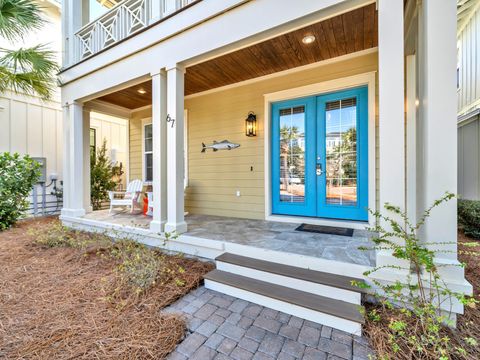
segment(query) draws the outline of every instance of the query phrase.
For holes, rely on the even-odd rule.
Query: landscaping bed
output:
[[[423,355],[419,355],[414,346],[404,341],[398,341],[397,331],[389,327],[392,321],[397,320],[403,321],[408,325],[402,331],[411,336],[419,337],[421,325],[417,319],[405,316],[396,310],[387,310],[379,306],[370,305],[368,310],[378,310],[378,319],[367,318],[365,329],[365,334],[379,359],[386,359],[405,360],[416,359],[435,360],[439,359],[438,354],[434,354],[428,347],[423,347]],[[444,359],[466,359],[471,360],[480,359],[480,349],[478,345],[480,341],[480,307],[476,305],[471,307],[465,307],[465,314],[457,316],[457,328],[452,330],[444,329],[439,332],[444,337],[449,336],[452,350]],[[480,245],[473,248],[464,244],[472,243],[473,239],[466,236],[460,231],[458,237],[459,261],[466,263],[465,277],[473,286],[475,299],[480,299],[480,266],[479,257]],[[399,348],[395,352],[389,338],[395,338]],[[469,254],[461,253],[462,250],[466,252],[476,252],[476,254]]]
[[[56,218],[23,221],[11,229],[0,233],[0,358],[13,359],[160,359],[165,358],[182,338],[185,332],[184,320],[178,315],[162,313],[161,309],[181,297],[200,284],[203,275],[212,268],[211,264],[155,251],[127,240],[113,244],[107,236],[68,231],[60,226]]]

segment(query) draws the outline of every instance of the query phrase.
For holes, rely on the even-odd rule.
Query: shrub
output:
[[[29,194],[40,175],[39,168],[41,166],[27,155],[21,157],[18,153],[12,154],[6,152],[0,155],[0,231],[4,230],[10,227],[23,216],[29,205],[27,198]]]
[[[108,192],[114,190],[120,182],[120,177],[123,173],[122,164],[116,165],[118,164],[112,162],[106,154],[107,151],[106,146],[106,140],[104,140],[102,146],[95,152],[92,151],[90,155],[91,171],[91,199],[93,210],[97,210],[101,208],[102,202],[108,200]]]
[[[476,239],[480,239],[480,201],[470,200],[458,200],[458,221],[459,227],[463,229],[466,235],[472,237]]]
[[[375,286],[375,294],[383,311],[373,309],[367,313],[367,318],[374,322],[382,321],[387,324],[383,331],[389,334],[390,353],[397,354],[394,358],[405,352],[410,354],[410,358],[446,360],[456,358],[468,357],[463,344],[476,344],[476,340],[471,338],[462,339],[460,346],[452,337],[445,325],[451,325],[449,309],[455,301],[467,306],[475,306],[477,302],[474,298],[468,297],[447,287],[440,275],[436,260],[437,253],[449,253],[448,247],[455,242],[445,242],[440,239],[433,243],[426,243],[417,235],[434,209],[453,198],[453,194],[447,193],[424,212],[418,223],[414,224],[410,222],[406,214],[397,206],[385,204],[384,208],[389,215],[371,211],[376,220],[376,227],[369,229],[379,235],[372,239],[375,251],[384,250],[391,252],[393,257],[405,261],[406,266],[392,265],[384,265],[365,272],[364,276],[370,276],[380,270],[404,271],[407,275],[405,280],[386,284],[373,278],[369,278]],[[466,246],[475,247],[476,243],[465,243]],[[461,251],[465,253],[475,253],[472,251]],[[369,285],[357,284],[364,287]]]

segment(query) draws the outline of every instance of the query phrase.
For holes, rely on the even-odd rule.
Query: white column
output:
[[[91,194],[91,187],[90,176],[91,172],[90,153],[90,110],[85,108],[83,110],[83,175],[83,206],[86,212],[90,212],[93,211],[90,194]]]
[[[185,69],[178,64],[167,69],[167,111],[168,115],[174,122],[167,123],[167,181],[168,193],[167,204],[168,202],[167,221],[165,228],[165,232],[173,232],[182,233],[187,231],[187,225],[184,219],[184,77]]]
[[[409,55],[406,59],[406,142],[407,140],[406,149],[406,180],[407,178],[406,189],[407,194],[406,203],[406,207],[408,218],[411,223],[416,223],[417,219],[417,188],[416,184],[417,180],[416,164],[417,150],[417,133],[416,129],[417,125],[417,113],[416,66],[416,55]]]
[[[62,173],[62,183],[63,197],[62,214],[64,213],[64,209],[70,209],[70,193],[71,195],[70,186],[70,171],[69,167],[70,149],[70,124],[69,119],[70,115],[69,111],[69,107],[67,104],[63,106],[62,120],[63,132],[63,139]]]
[[[380,210],[384,212],[383,205],[387,203],[405,208],[405,157],[404,100],[404,21],[403,0],[378,0],[378,31],[379,37],[378,44],[379,52],[378,56],[379,62],[379,182],[379,196]],[[385,251],[377,251],[377,266],[390,265],[396,265],[405,266],[406,264],[397,260],[389,253]]]
[[[457,135],[456,112],[457,108],[456,83],[456,1],[423,0],[419,10],[419,43],[418,47],[419,65],[419,114],[421,123],[422,165],[421,179],[418,192],[422,195],[419,199],[420,210],[426,209],[447,191],[457,193]],[[449,262],[457,260],[457,233],[456,200],[436,208],[431,214],[423,229],[422,236],[426,242],[454,242],[447,249],[453,253],[437,255],[438,260]],[[456,270],[448,267],[447,276],[455,276]]]
[[[166,121],[167,113],[167,83],[166,74],[163,70],[156,73],[152,73],[152,122],[153,146],[153,196],[154,202],[153,215],[153,219],[150,224],[150,230],[158,233],[163,232],[167,217],[167,125]]]
[[[64,56],[63,61],[64,65],[71,65],[75,60],[75,40],[74,33],[82,27],[82,25],[88,23],[88,0],[64,0],[62,3],[62,31],[64,35],[64,47],[63,45]]]
[[[67,105],[67,109],[64,113],[64,124],[68,127],[66,132],[64,132],[66,144],[66,153],[63,158],[64,164],[64,188],[66,203],[61,211],[63,216],[79,217],[85,215],[84,202],[84,148],[84,143],[83,108],[81,104],[74,102]]]

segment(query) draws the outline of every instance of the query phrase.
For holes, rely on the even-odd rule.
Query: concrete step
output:
[[[329,326],[337,329],[357,335],[361,335],[361,328],[364,321],[360,306],[348,302],[317,295],[312,293],[295,289],[216,269],[212,271],[205,276],[205,286],[210,289],[217,291],[305,319]]]
[[[363,283],[362,279],[355,278],[297,267],[228,253],[224,253],[216,258],[216,265],[218,270],[240,275],[254,279],[260,279],[266,282],[283,286],[302,291],[307,291],[313,294],[343,301],[358,305],[361,304],[363,290],[357,287],[352,285],[352,281]]]

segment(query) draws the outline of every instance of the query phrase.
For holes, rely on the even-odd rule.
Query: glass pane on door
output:
[[[279,119],[280,135],[279,148],[280,184],[280,202],[287,203],[303,203],[305,200],[305,122],[306,118],[305,113],[305,106],[298,106],[280,110]]]
[[[357,206],[357,186],[358,182],[357,161],[357,103],[356,98],[349,98],[335,101],[327,102],[325,107],[326,117],[326,203],[331,205],[352,206]]]

